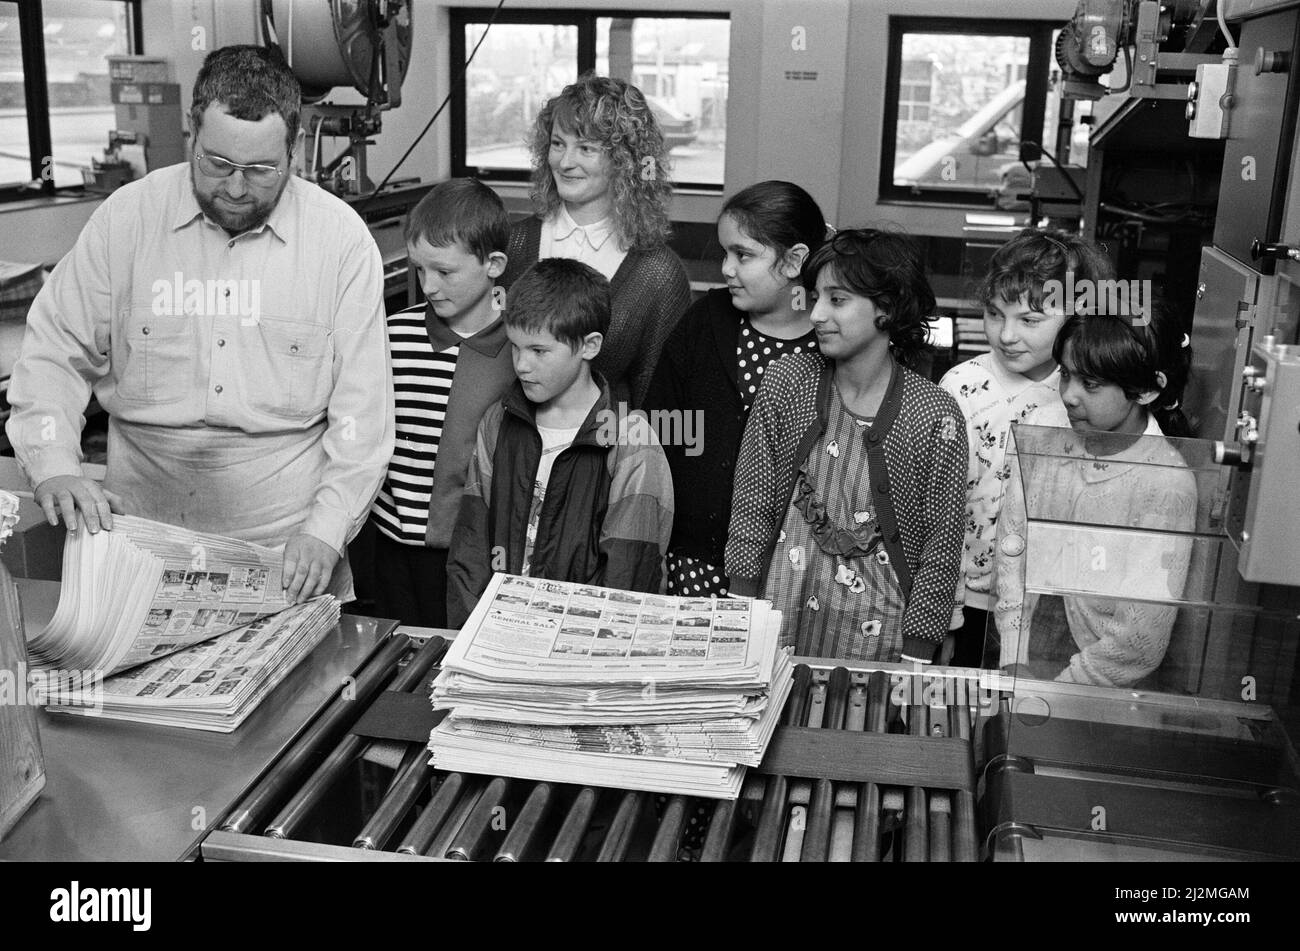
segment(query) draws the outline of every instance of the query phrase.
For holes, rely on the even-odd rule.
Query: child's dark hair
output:
[[[1114,264],[1093,242],[1062,231],[1028,228],[995,251],[984,277],[978,287],[976,298],[987,307],[996,302],[1017,302],[1024,294],[1031,309],[1040,312],[1044,304],[1044,285],[1053,280],[1061,288],[1068,286],[1067,273],[1072,275],[1075,283],[1111,279],[1115,276]]]
[[[814,291],[819,271],[828,266],[833,268],[839,283],[852,292],[869,298],[882,313],[876,320],[877,329],[888,333],[892,354],[903,366],[914,367],[926,345],[929,318],[934,312],[937,301],[925,276],[920,255],[914,241],[905,233],[872,229],[853,229],[839,232],[808,258],[804,268],[804,285],[810,291]]]
[[[503,203],[493,190],[478,180],[467,178],[452,178],[434,186],[409,213],[404,239],[411,245],[421,238],[434,248],[459,244],[475,255],[482,264],[494,252],[506,252],[509,238],[509,219]]]
[[[611,301],[608,280],[590,266],[571,259],[551,258],[537,261],[519,277],[509,291],[504,320],[506,325],[531,333],[545,330],[576,352],[586,336],[592,333],[607,334],[610,320]]]
[[[1192,361],[1191,341],[1165,305],[1153,305],[1147,317],[1126,317],[1108,315],[1075,315],[1066,319],[1053,345],[1053,358],[1061,365],[1067,346],[1074,372],[1083,377],[1120,386],[1128,400],[1136,400],[1143,392],[1158,391],[1158,395],[1147,407],[1166,436],[1181,437],[1190,436],[1190,427],[1179,406]],[[1163,387],[1157,375],[1158,371],[1165,377]]]
[[[738,192],[725,202],[720,217],[730,214],[742,231],[752,239],[776,251],[778,260],[796,245],[801,243],[807,246],[810,254],[817,251],[825,241],[826,224],[821,210],[811,195],[798,185],[786,181],[770,180],[752,185]]]

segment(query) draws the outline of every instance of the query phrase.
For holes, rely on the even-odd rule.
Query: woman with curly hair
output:
[[[611,282],[612,312],[610,328],[594,367],[610,384],[614,398],[641,406],[665,341],[690,302],[689,281],[680,259],[664,243],[670,231],[668,204],[672,192],[668,171],[668,151],[656,120],[641,90],[623,80],[586,74],[547,103],[537,117],[532,138],[532,197],[537,214],[512,227],[504,283],[508,288],[523,271],[541,258],[568,257],[592,266]]]

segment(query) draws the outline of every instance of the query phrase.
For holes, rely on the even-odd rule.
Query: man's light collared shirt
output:
[[[323,452],[323,469],[301,528],[340,550],[364,518],[391,456],[394,429],[392,383],[384,317],[382,260],[366,225],[345,203],[305,180],[292,177],[265,224],[233,238],[204,215],[193,193],[188,163],[162,169],[115,192],[94,212],[70,253],[59,264],[34,302],[9,393],[14,410],[6,429],[33,486],[55,475],[80,474],[82,414],[91,393],[117,422],[145,427],[222,430],[221,436],[274,434]]]

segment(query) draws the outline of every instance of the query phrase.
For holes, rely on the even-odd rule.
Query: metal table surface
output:
[[[46,785],[39,798],[0,844],[0,860],[99,861],[175,860],[188,856],[204,833],[277,756],[348,675],[357,670],[376,644],[396,628],[396,622],[344,615],[339,624],[234,733],[220,734],[89,717],[39,713],[39,728],[46,769]],[[57,603],[58,583],[16,579],[29,634],[45,626]]]

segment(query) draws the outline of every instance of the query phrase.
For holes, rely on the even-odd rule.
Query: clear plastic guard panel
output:
[[[987,634],[990,650],[1016,686],[987,734],[986,806],[994,857],[1115,860],[1300,858],[1300,773],[1293,741],[1300,731],[1299,621],[1295,611],[1269,608],[1258,587],[1242,581],[1225,525],[1229,471],[1213,462],[1213,443],[1152,436],[1135,437],[1016,425],[1008,455],[1010,464],[995,550],[995,601]]]

